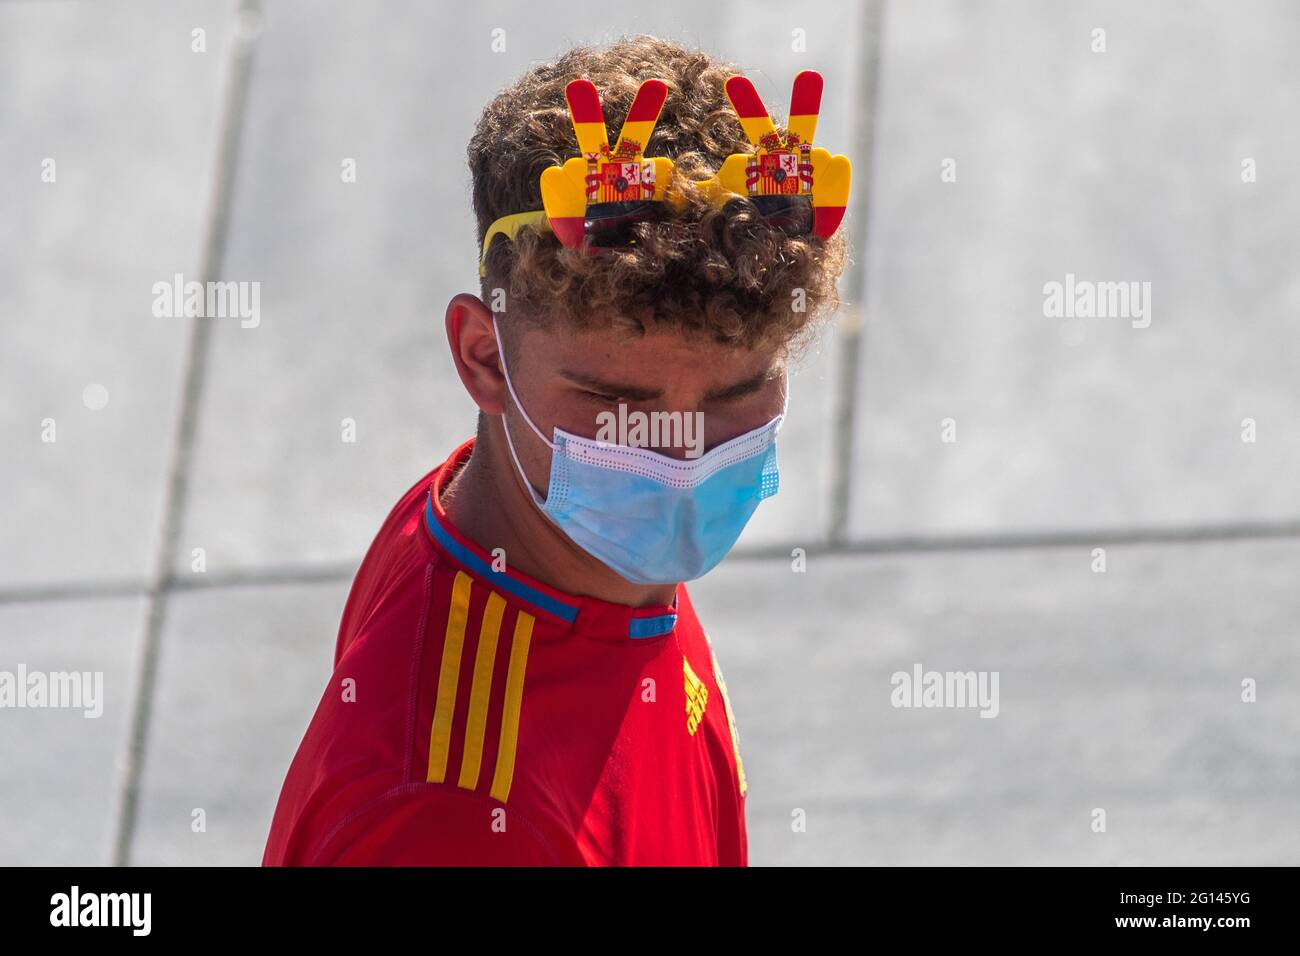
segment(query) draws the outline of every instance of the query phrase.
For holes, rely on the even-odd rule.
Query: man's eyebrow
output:
[[[704,397],[705,401],[723,401],[741,397],[758,391],[772,377],[772,371],[768,369],[762,369],[756,374],[732,385],[706,392]]]

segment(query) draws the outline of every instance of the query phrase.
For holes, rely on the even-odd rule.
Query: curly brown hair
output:
[[[796,348],[810,339],[821,318],[839,306],[836,283],[846,261],[843,229],[826,241],[814,235],[790,236],[764,219],[749,201],[737,201],[720,208],[699,195],[689,182],[712,177],[727,156],[751,149],[725,94],[724,83],[740,69],[699,52],[653,36],[634,36],[601,47],[579,46],[552,62],[534,67],[486,105],[467,148],[479,242],[497,217],[542,207],[539,180],[542,170],[579,154],[565,98],[565,85],[579,76],[589,78],[599,91],[607,123],[617,131],[643,79],[661,79],[669,93],[644,155],[672,158],[685,207],[666,219],[635,224],[632,244],[593,255],[565,247],[549,232],[522,228],[513,241],[496,237],[487,256],[481,294],[505,290],[508,314],[541,324],[561,323],[571,329],[622,328],[633,334],[665,328],[744,348]]]

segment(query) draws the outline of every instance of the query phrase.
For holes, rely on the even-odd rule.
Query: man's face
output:
[[[538,429],[550,439],[555,427],[582,437],[607,439],[610,423],[620,420],[620,405],[625,406],[622,421],[650,423],[656,413],[679,413],[670,417],[659,415],[657,429],[648,428],[644,437],[618,434],[617,443],[635,443],[675,458],[689,459],[762,425],[782,413],[787,385],[785,356],[774,352],[730,348],[708,341],[683,338],[679,333],[663,331],[632,338],[613,330],[579,332],[527,329],[511,351],[509,373],[521,404]],[[522,466],[533,486],[546,495],[551,455],[509,402],[505,420]]]

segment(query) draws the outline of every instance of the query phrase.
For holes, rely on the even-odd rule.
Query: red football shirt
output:
[[[472,439],[402,497],[383,525],[358,572],[343,614],[332,676],[286,776],[266,846],[263,865],[746,865],[745,780],[731,708],[717,663],[682,584],[672,606],[636,608],[558,591],[513,569],[494,570],[492,556],[451,526],[441,503],[441,492],[472,452]]]

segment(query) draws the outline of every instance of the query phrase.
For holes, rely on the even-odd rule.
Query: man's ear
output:
[[[504,412],[506,387],[494,329],[492,313],[480,298],[468,293],[458,293],[449,302],[446,313],[446,330],[451,352],[458,373],[471,398],[486,415],[500,415]]]

